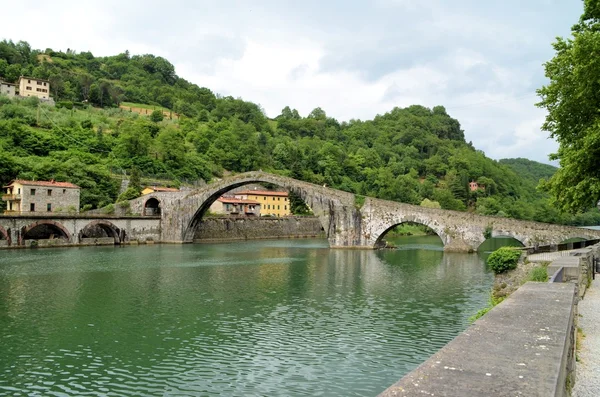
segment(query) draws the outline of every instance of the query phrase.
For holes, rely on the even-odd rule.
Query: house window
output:
[[[27,90],[32,90],[32,87],[31,86],[27,86],[26,89]]]
[[[30,193],[32,196],[35,195],[36,191],[36,189],[31,189]]]
[[[12,202],[11,201],[7,202],[9,203],[9,210],[12,210]]]
[[[277,205],[277,209],[279,210],[280,209],[280,205]]]
[[[30,203],[30,212],[35,212],[35,205],[34,203]]]
[[[284,205],[284,210],[287,210],[287,205]]]
[[[18,193],[16,194],[21,194],[21,190],[22,189],[18,188]]]
[[[66,192],[66,189],[63,189],[63,194],[67,193]]]
[[[47,195],[50,196],[52,195],[52,189],[48,189],[47,191]]]
[[[51,203],[47,203],[47,211],[50,212],[52,211],[52,205]]]
[[[28,83],[31,83],[31,80],[28,80]]]

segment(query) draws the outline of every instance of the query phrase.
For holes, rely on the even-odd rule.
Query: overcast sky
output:
[[[556,36],[567,36],[583,10],[582,0],[458,0],[286,1],[282,0],[244,1],[111,1],[62,1],[0,0],[0,9],[11,10],[0,22],[0,39],[26,40],[35,48],[61,50],[91,51],[96,56],[114,55],[129,49],[131,54],[151,53],[165,57],[174,64],[179,76],[219,93],[259,103],[270,117],[275,117],[287,105],[306,115],[317,106],[323,108],[328,115],[342,121],[353,119],[370,119],[393,108],[419,104],[429,107],[443,105],[462,125],[467,139],[491,158],[522,157],[545,162],[557,146],[540,128],[546,113],[536,107],[535,90],[546,83],[542,64],[554,56],[551,44]]]

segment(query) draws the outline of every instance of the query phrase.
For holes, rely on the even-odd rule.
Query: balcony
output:
[[[21,194],[5,194],[1,196],[2,201],[20,201],[21,199]]]

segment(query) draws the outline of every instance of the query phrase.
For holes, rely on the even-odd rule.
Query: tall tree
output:
[[[550,159],[560,160],[560,169],[546,182],[542,183],[542,188],[548,191],[559,208],[564,210],[575,211],[591,207],[597,203],[600,198],[600,168],[597,163],[600,158],[600,74],[600,63],[596,61],[600,55],[600,0],[584,0],[584,12],[577,24],[572,27],[572,37],[567,39],[557,38],[553,45],[556,52],[554,58],[545,64],[545,73],[551,82],[537,91],[542,101],[537,105],[547,109],[548,114],[542,128],[559,142],[559,149]]]

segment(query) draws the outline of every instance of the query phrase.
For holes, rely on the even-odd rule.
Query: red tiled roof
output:
[[[155,191],[156,192],[179,192],[179,189],[175,188],[163,187],[146,187]]]
[[[287,197],[288,193],[287,192],[279,191],[266,191],[256,190],[252,190],[250,191],[243,191],[235,193],[237,195],[257,195],[270,196],[274,196]]]
[[[25,76],[20,76],[19,78],[19,82],[22,79],[33,80],[37,81],[48,82],[49,84],[49,80],[38,78],[31,77]]]
[[[4,187],[12,186],[15,182],[23,185],[32,186],[54,187],[65,188],[72,188],[79,189],[80,187],[76,185],[69,182],[65,182],[47,181],[38,181],[18,180],[14,180],[8,185]]]
[[[253,204],[258,205],[261,204],[257,202],[252,200],[240,199],[228,197],[221,197],[217,199],[217,200],[223,203],[234,204]]]

